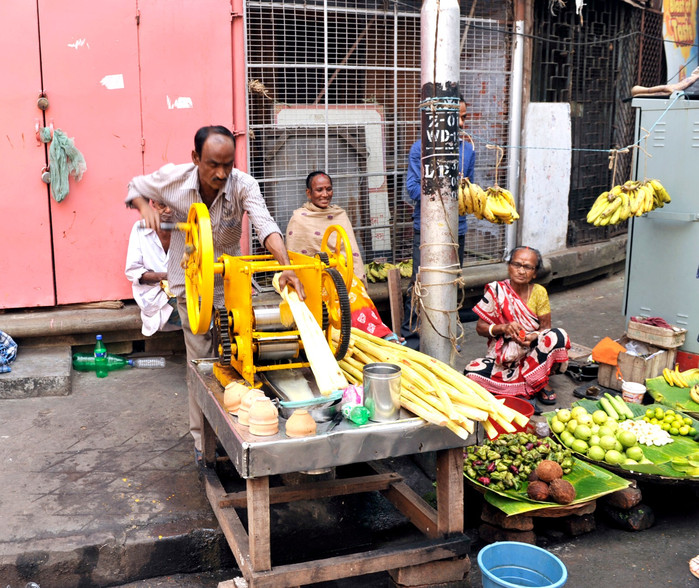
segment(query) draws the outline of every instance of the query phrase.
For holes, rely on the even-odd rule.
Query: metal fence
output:
[[[610,164],[610,150],[621,149],[633,144],[635,114],[629,100],[631,87],[636,84],[653,85],[659,83],[662,55],[662,15],[638,9],[624,2],[586,1],[582,16],[577,14],[573,2],[552,11],[550,0],[535,0],[531,99],[540,102],[569,102],[571,109],[572,143],[572,168],[569,201],[568,246],[573,246],[600,241],[627,232],[626,222],[615,226],[593,227],[584,220],[592,204],[601,192],[629,179],[632,151],[616,153]]]
[[[316,168],[327,171],[334,179],[334,203],[347,209],[366,263],[378,258],[397,261],[411,257],[412,208],[403,201],[402,194],[409,149],[420,133],[420,1],[283,1],[254,0],[246,3],[249,153],[249,171],[259,181],[269,208],[283,232],[293,211],[305,202],[305,177]],[[510,77],[510,40],[511,20],[505,1],[479,3],[474,0],[461,2],[461,92],[468,104],[467,126],[477,152],[475,181],[487,187],[495,181],[495,152],[485,145],[506,143]],[[504,228],[473,220],[468,233],[466,264],[502,259],[504,247]],[[504,183],[507,156],[500,164],[499,181]]]

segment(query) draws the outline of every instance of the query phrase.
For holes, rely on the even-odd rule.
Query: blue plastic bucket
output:
[[[567,580],[567,569],[560,559],[542,548],[519,542],[504,541],[493,543],[483,548],[479,553],[477,559],[479,567],[482,573],[482,588],[519,588],[523,587],[540,588],[558,588],[564,586]]]

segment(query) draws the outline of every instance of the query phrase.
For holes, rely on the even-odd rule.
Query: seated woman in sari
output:
[[[486,357],[473,360],[465,367],[464,374],[495,394],[517,396],[530,399],[538,394],[538,400],[544,404],[553,405],[556,401],[555,392],[549,387],[549,377],[555,368],[562,373],[566,369],[570,344],[567,333],[563,329],[551,328],[551,310],[547,293],[543,286],[531,283],[542,266],[541,254],[535,249],[521,246],[513,249],[507,258],[509,279],[490,283],[486,285],[483,297],[473,309],[479,318],[475,329],[479,335],[488,338],[488,351]]]
[[[346,211],[340,207],[331,204],[333,193],[332,180],[329,175],[321,171],[314,171],[306,178],[306,193],[309,200],[302,207],[295,210],[287,226],[286,235],[286,243],[287,249],[308,255],[313,255],[320,251],[322,238],[329,225],[340,225],[348,235],[353,257],[354,276],[349,294],[352,326],[379,337],[398,342],[398,336],[383,323],[373,302],[369,297],[363,282],[365,276],[364,265],[352,226]],[[328,243],[331,248],[335,247],[334,234]]]

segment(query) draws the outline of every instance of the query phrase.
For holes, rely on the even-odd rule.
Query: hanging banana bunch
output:
[[[621,185],[614,186],[610,191],[601,193],[587,214],[587,222],[596,226],[614,225],[624,221],[633,216],[640,216],[656,208],[660,208],[671,201],[669,194],[660,182],[654,178],[643,182],[630,180]]]
[[[463,178],[459,185],[458,198],[460,215],[472,214],[479,219],[484,219],[496,224],[510,224],[519,218],[513,196],[509,191],[497,186],[491,187],[484,191],[479,185],[470,182],[468,178]]]
[[[364,267],[366,276],[368,281],[373,283],[387,280],[389,270],[397,268],[400,272],[401,277],[412,277],[413,262],[412,259],[398,262],[398,265],[387,262],[381,262],[373,261],[364,265]]]

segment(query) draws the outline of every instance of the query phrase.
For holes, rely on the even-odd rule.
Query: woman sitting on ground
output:
[[[551,328],[551,310],[546,290],[542,285],[531,283],[542,267],[542,257],[537,249],[521,246],[513,249],[507,257],[509,280],[489,282],[486,286],[483,297],[473,309],[479,318],[475,329],[479,335],[488,338],[488,351],[486,357],[473,360],[463,371],[466,375],[493,393],[530,399],[537,395],[540,402],[549,405],[556,404],[555,392],[549,387],[549,377],[555,368],[561,372],[566,370],[570,345],[567,333],[563,329]]]
[[[346,211],[341,207],[331,204],[333,193],[332,179],[323,171],[314,171],[306,178],[306,193],[308,200],[302,207],[295,210],[287,226],[286,235],[286,249],[309,255],[313,255],[321,250],[321,242],[326,229],[332,225],[339,225],[345,230],[349,238],[353,259],[354,275],[349,294],[351,312],[352,326],[379,337],[398,342],[398,336],[387,326],[383,323],[373,302],[368,295],[363,281],[365,277],[364,265],[352,226]],[[335,248],[335,235],[331,235],[328,245],[331,249]]]

